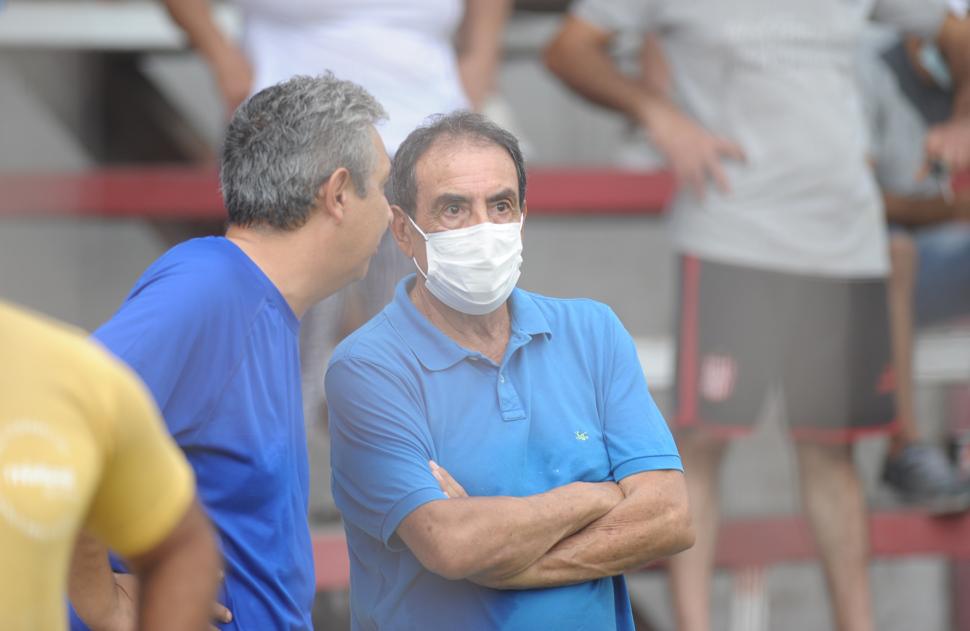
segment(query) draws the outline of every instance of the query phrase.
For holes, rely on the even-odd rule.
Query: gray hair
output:
[[[387,117],[384,109],[369,93],[354,83],[338,79],[330,72],[319,77],[297,76],[256,93],[236,109],[225,135],[220,174],[222,192],[230,223],[242,226],[266,226],[283,230],[297,229],[306,223],[315,204],[318,190],[339,167],[348,168],[358,195],[367,195],[366,182],[377,160],[370,131],[374,124]]]
[[[450,114],[434,116],[427,123],[411,132],[398,149],[394,158],[388,186],[388,199],[390,203],[401,207],[408,214],[414,218],[417,193],[415,169],[418,161],[438,140],[470,140],[487,144],[493,144],[507,151],[515,166],[518,182],[519,206],[524,203],[526,191],[526,173],[523,155],[516,137],[480,114],[466,111],[457,111]]]

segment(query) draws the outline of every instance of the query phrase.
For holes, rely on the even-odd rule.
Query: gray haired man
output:
[[[219,599],[232,614],[218,607],[218,621],[239,629],[308,629],[315,586],[310,535],[307,522],[308,472],[301,394],[298,342],[299,320],[310,306],[352,281],[361,278],[390,220],[390,209],[382,191],[391,166],[373,124],[384,116],[383,108],[363,88],[331,76],[297,77],[257,93],[236,111],[227,132],[220,178],[230,223],[225,236],[191,240],[168,251],[144,273],[117,314],[94,334],[102,343],[138,372],[155,396],[169,429],[197,473],[199,496],[221,536],[227,573]],[[107,592],[104,603],[121,601]]]

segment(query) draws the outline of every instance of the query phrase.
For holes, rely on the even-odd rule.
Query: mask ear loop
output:
[[[425,241],[426,243],[430,241],[426,233],[422,230],[420,228],[411,217],[410,215],[405,212],[405,215],[414,228],[415,228]],[[423,276],[426,281],[428,280],[428,276],[420,267],[414,256],[412,256],[412,260],[418,272]]]

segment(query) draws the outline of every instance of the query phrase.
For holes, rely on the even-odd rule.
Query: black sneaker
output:
[[[923,443],[914,443],[907,446],[895,456],[887,458],[882,475],[883,481],[892,488],[903,502],[923,507],[933,514],[951,514],[963,512],[970,509],[970,488],[959,479],[950,463],[941,451]]]

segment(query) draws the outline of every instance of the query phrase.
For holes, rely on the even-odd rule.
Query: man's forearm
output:
[[[462,497],[433,502],[424,506],[406,519],[398,529],[398,534],[427,568],[451,580],[475,577],[479,580],[498,580],[518,573],[533,563],[559,542],[606,514],[623,496],[614,483],[573,483],[541,494],[525,497]]]
[[[937,37],[937,44],[946,59],[955,86],[953,118],[970,118],[970,22],[965,18],[950,14],[946,18]]]
[[[109,562],[107,548],[97,539],[82,531],[76,542],[69,572],[68,589],[69,600],[80,618],[94,631],[109,627],[116,612],[116,583]]]
[[[218,57],[229,42],[216,23],[208,0],[164,0],[167,9],[173,20],[186,34],[190,43],[202,56],[211,61]]]
[[[960,214],[959,209],[968,205],[968,200],[960,198],[949,204],[941,197],[922,198],[896,195],[883,193],[886,216],[890,222],[912,227],[918,227],[956,220]],[[969,217],[970,213],[965,213]]]
[[[511,0],[466,0],[464,17],[457,39],[457,47],[459,66],[462,82],[474,110],[480,110],[485,100],[493,89],[503,46],[503,31],[511,9]]]
[[[633,77],[628,77],[619,70],[607,51],[608,40],[597,34],[593,27],[575,18],[567,18],[565,27],[545,51],[544,58],[547,67],[564,82],[590,101],[621,112],[650,129],[654,111],[671,106],[665,94],[652,91],[642,82]]]
[[[221,563],[212,528],[199,506],[193,503],[180,523],[164,542],[148,554],[131,560],[140,580],[139,628],[147,631],[177,629],[209,629],[209,620],[216,594]]]
[[[522,572],[495,581],[485,576],[471,579],[486,586],[498,589],[523,589],[558,586],[579,583],[619,574],[639,568],[656,559],[672,555],[691,546],[693,541],[688,508],[679,491],[671,494],[660,488],[640,487],[630,494],[606,515],[573,535],[564,539]],[[680,472],[659,472],[668,477],[683,477]]]

